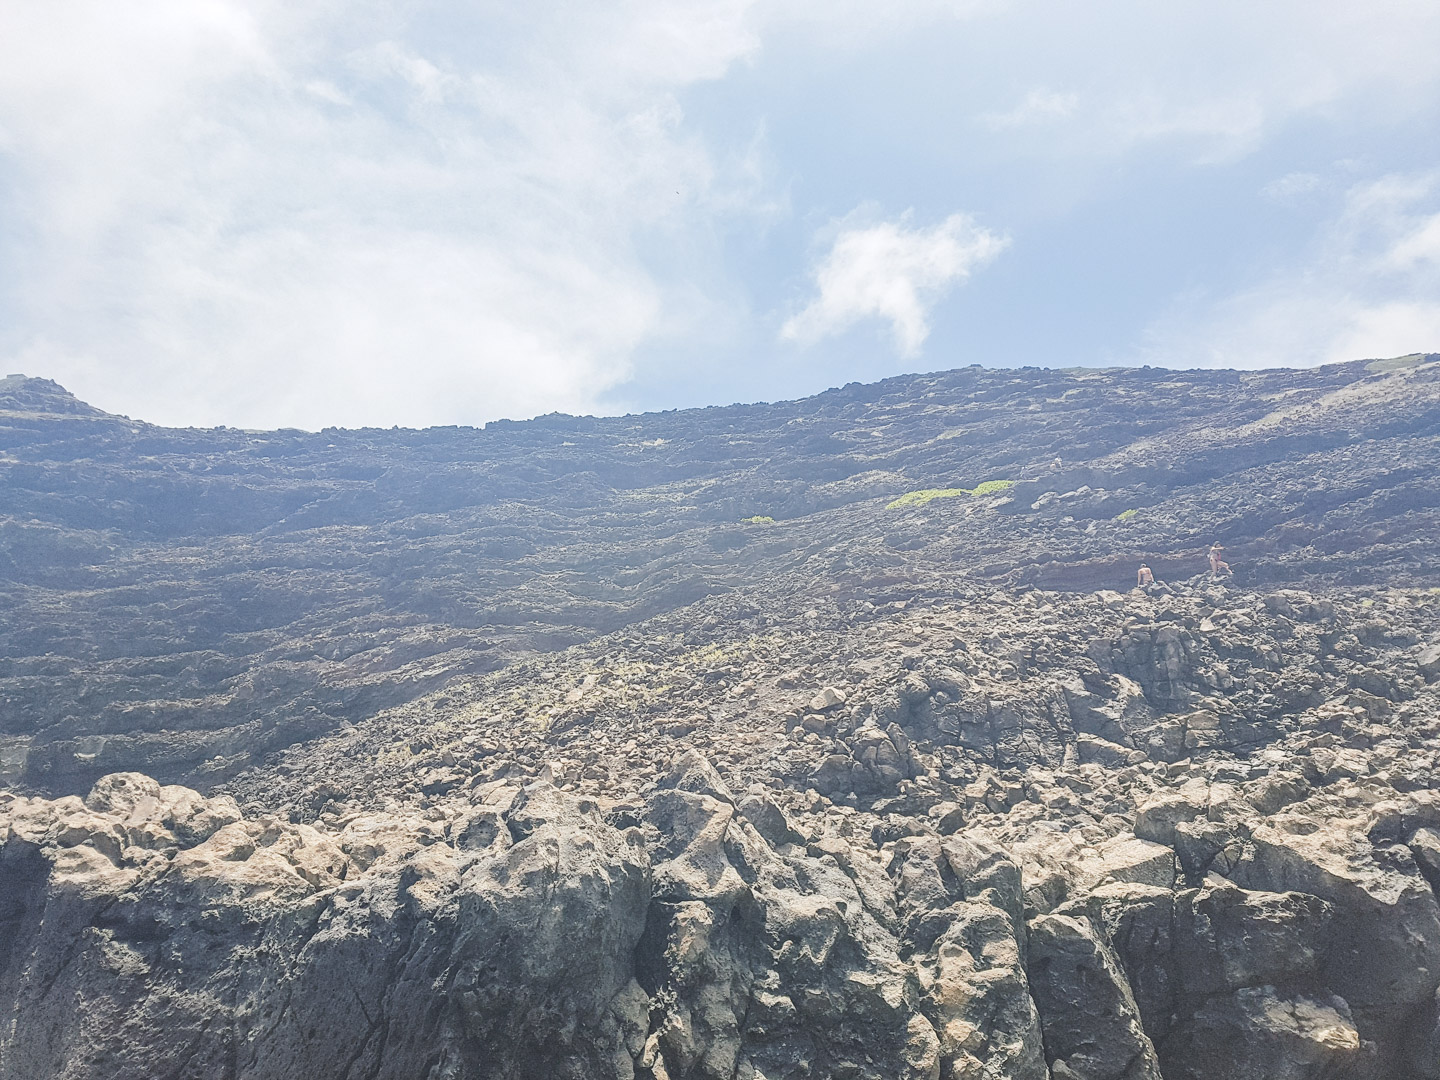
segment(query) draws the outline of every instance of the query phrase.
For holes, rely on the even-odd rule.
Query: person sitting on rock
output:
[[[1216,575],[1233,573],[1228,563],[1224,561],[1222,555],[1225,548],[1217,541],[1212,546],[1208,554],[1211,573]]]
[[[1151,586],[1156,582],[1152,571],[1148,564],[1142,562],[1137,573],[1137,586],[1143,588]]]

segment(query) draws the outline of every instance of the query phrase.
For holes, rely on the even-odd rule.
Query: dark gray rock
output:
[[[1060,915],[1045,915],[1031,921],[1028,927],[1028,976],[1044,1034],[1045,1055],[1053,1076],[1073,1080],[1160,1080],[1161,1074],[1154,1048],[1142,1029],[1139,1012],[1118,960],[1093,932],[1087,921]]]

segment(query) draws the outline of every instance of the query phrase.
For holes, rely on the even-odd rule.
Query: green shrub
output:
[[[981,483],[968,492],[972,497],[981,497],[1005,491],[1016,484],[1014,480],[989,480]]]
[[[957,488],[935,489],[923,489],[905,493],[888,504],[887,508],[892,510],[910,506],[923,506],[936,499],[962,496],[981,497],[1001,492],[1013,486],[1016,481],[1010,480],[991,480],[980,483],[974,489]]]
[[[900,496],[888,504],[888,509],[896,509],[908,506],[922,506],[936,499],[953,497],[970,494],[967,489],[957,488],[948,489],[925,489],[908,492]]]

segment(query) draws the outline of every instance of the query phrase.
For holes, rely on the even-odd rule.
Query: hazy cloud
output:
[[[1038,88],[1030,91],[1020,103],[1008,111],[984,114],[980,119],[984,125],[995,130],[1021,127],[1032,124],[1051,122],[1071,116],[1079,106],[1079,97],[1073,93],[1060,93]]]
[[[1323,189],[1325,185],[1323,178],[1316,173],[1305,171],[1298,171],[1288,173],[1266,184],[1260,191],[1261,196],[1279,204],[1291,204],[1296,203]]]
[[[813,277],[819,295],[806,307],[782,326],[781,337],[805,345],[847,330],[862,319],[877,318],[890,321],[898,353],[906,357],[917,355],[929,332],[928,311],[947,289],[967,279],[974,269],[991,260],[1008,245],[1009,239],[977,225],[967,214],[953,214],[935,226],[911,228],[908,212],[899,221],[859,227],[842,227],[829,250],[814,268]]]
[[[9,366],[57,377],[107,407],[170,422],[282,424],[453,422],[560,409],[590,411],[598,395],[629,377],[632,350],[663,327],[667,290],[637,255],[635,231],[681,234],[709,216],[747,213],[753,167],[730,169],[687,126],[674,91],[719,73],[756,46],[741,2],[633,3],[613,11],[543,3],[492,36],[446,31],[469,17],[467,4],[432,5],[427,18],[388,2],[345,7],[190,0],[121,11],[99,0],[63,0],[55,4],[8,4],[0,16],[0,145],[11,217],[27,227],[0,238],[0,259],[17,272],[0,285]]]
[[[1398,272],[1415,272],[1431,269],[1440,264],[1440,212],[1416,220],[1411,228],[1393,243],[1385,255],[1384,261],[1389,268]]]
[[[1253,287],[1219,299],[1193,294],[1182,296],[1148,329],[1144,357],[1150,362],[1181,366],[1294,366],[1440,350],[1440,173],[1390,175],[1351,186],[1340,211],[1327,223],[1302,264],[1270,275]]]

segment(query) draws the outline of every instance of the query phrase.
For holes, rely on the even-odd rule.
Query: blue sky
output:
[[[102,407],[163,423],[254,427],[466,423],[552,411],[611,412],[799,396],[856,379],[969,364],[1293,366],[1440,348],[1440,6],[1431,1],[1212,3],[813,0],[578,3],[208,0],[11,0],[0,20],[0,368],[55,378]]]

